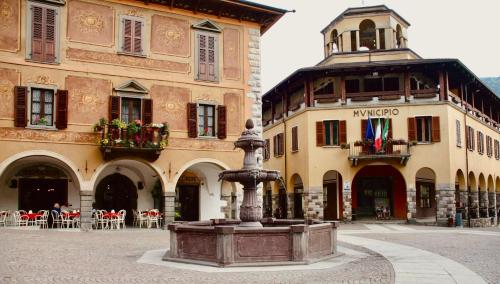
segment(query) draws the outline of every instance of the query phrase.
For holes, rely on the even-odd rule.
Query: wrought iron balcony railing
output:
[[[351,162],[352,166],[356,166],[361,160],[373,160],[392,159],[399,160],[402,165],[406,165],[406,163],[411,155],[410,152],[410,147],[409,143],[403,140],[390,140],[381,147],[381,149],[377,149],[372,141],[359,141],[353,142],[349,144],[349,154],[348,158]]]

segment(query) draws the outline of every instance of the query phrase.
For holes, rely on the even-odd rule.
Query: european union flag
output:
[[[374,133],[370,117],[368,117],[367,126],[365,137],[365,141],[372,140],[370,141],[374,141],[375,136]]]

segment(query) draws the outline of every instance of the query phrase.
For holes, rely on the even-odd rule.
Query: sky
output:
[[[411,24],[408,30],[408,47],[424,58],[458,58],[479,77],[500,77],[500,0],[494,0],[372,0],[252,0],[259,3],[289,10],[296,10],[296,13],[288,13],[284,16],[261,37],[262,82],[262,92],[266,92],[297,69],[315,65],[324,58],[323,49],[323,38],[320,32],[326,26],[337,16],[349,7],[358,7],[362,5],[369,6],[384,4],[395,11]]]

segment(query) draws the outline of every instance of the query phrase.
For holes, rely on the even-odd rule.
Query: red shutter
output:
[[[432,117],[432,123],[431,127],[432,129],[432,133],[431,138],[432,142],[440,142],[440,118],[438,117]]]
[[[474,134],[474,130],[471,126],[470,128],[470,142],[471,150],[475,150],[475,143]]]
[[[110,96],[109,107],[109,119],[110,123],[113,119],[119,119],[120,117],[120,99],[122,99],[118,96]]]
[[[298,127],[296,126],[294,127],[292,127],[292,151],[298,151]]]
[[[57,114],[56,119],[56,128],[60,129],[64,129],[67,128],[68,116],[68,91],[66,90],[58,90],[56,94],[56,110]]]
[[[217,113],[218,117],[217,124],[217,137],[220,139],[225,139],[227,136],[226,131],[227,133],[227,127],[226,111],[226,107],[222,105],[219,105],[217,108]]]
[[[26,127],[27,125],[27,87],[20,86],[16,86],[14,89],[14,93],[15,97],[14,102],[14,123],[15,127]]]
[[[316,140],[317,146],[324,146],[325,144],[324,126],[324,125],[323,121],[317,121],[316,124]]]
[[[207,79],[211,81],[215,81],[217,76],[216,71],[216,58],[217,54],[216,45],[216,41],[217,39],[213,36],[208,36],[208,49],[207,47],[208,55],[208,60],[207,64],[208,70]]]
[[[278,135],[279,141],[279,145],[278,150],[279,148],[279,153],[277,154],[281,155],[279,156],[284,155],[284,135],[285,134],[281,133],[279,134]]]
[[[142,22],[138,21],[134,21],[134,27],[133,46],[133,52],[136,53],[141,54],[142,52]]]
[[[43,8],[36,6],[32,6],[32,22],[31,55],[31,59],[39,61],[43,61],[43,25],[44,27],[43,18]]]
[[[416,141],[416,120],[414,117],[410,117],[409,119],[408,117],[408,141]]]
[[[187,111],[188,111],[187,115],[188,121],[187,120],[188,126],[188,137],[192,138],[196,138],[198,136],[197,129],[197,104],[195,103],[188,103]]]
[[[202,34],[198,34],[198,79],[201,80],[207,80],[207,68],[208,70],[207,61],[207,36]]]
[[[128,19],[123,19],[123,42],[122,51],[125,52],[132,52],[132,20]]]
[[[362,121],[361,119],[361,138],[360,140],[364,141],[366,136],[366,131],[368,123],[368,120],[363,119]]]
[[[481,136],[481,132],[478,131],[477,136],[477,144],[478,148],[477,148],[479,153],[482,153],[482,149]]]
[[[55,62],[55,55],[56,25],[56,10],[45,8],[45,24],[44,55],[44,61],[49,62]]]
[[[344,120],[342,120],[340,121],[339,122],[340,137],[339,142],[342,144],[348,143],[347,142],[346,123],[346,121]]]
[[[142,99],[142,118],[143,124],[151,124],[153,120],[153,116],[152,101],[151,99]]]
[[[275,158],[278,154],[278,145],[277,140],[278,136],[276,134],[273,138],[273,156],[275,156]]]

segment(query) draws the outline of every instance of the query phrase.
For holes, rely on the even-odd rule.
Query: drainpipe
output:
[[[471,219],[470,221],[471,212],[470,208],[471,202],[471,192],[468,175],[469,175],[468,166],[468,151],[467,147],[468,141],[466,141],[465,156],[466,163],[465,167],[466,171],[465,179],[466,183],[466,189],[468,194],[467,199],[468,210],[467,211],[468,219],[468,223],[469,229],[471,226]],[[468,131],[467,126],[467,119],[468,107],[467,98],[468,100],[467,84],[465,84],[466,105],[466,110],[464,114],[464,127],[466,135],[466,140],[468,136],[467,131]]]

